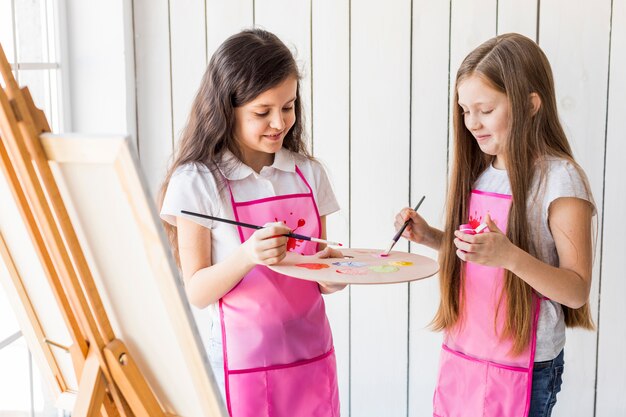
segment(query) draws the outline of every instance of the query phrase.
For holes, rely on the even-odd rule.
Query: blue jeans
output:
[[[552,360],[543,362],[535,362],[533,372],[532,391],[530,409],[528,417],[550,417],[554,406],[556,403],[556,394],[561,391],[562,375],[564,368],[564,351],[562,350],[556,358]]]

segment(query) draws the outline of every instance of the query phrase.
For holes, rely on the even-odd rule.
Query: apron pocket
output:
[[[267,371],[250,372],[231,374],[228,377],[227,391],[226,395],[229,410],[231,417],[270,417],[267,399]]]
[[[528,370],[521,368],[502,367],[496,364],[488,363],[487,387],[488,387],[485,398],[485,416],[518,416],[523,417],[527,415],[530,391],[529,386],[531,382]]]
[[[433,407],[434,415],[438,417],[457,417],[478,416],[493,417],[500,416],[523,417],[527,411],[529,374],[527,370],[520,368],[503,367],[489,362],[476,359],[451,350],[444,345],[440,357],[440,367],[437,386],[434,394]]]
[[[231,400],[232,417],[339,417],[339,401],[337,385],[335,356],[334,351],[320,358],[309,361],[304,361],[285,366],[270,367],[250,372],[234,373],[229,376]]]

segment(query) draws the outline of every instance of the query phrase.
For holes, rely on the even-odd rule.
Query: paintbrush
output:
[[[388,256],[388,255],[397,242],[400,237],[408,225],[411,221],[410,217],[397,232],[393,238],[388,248],[385,252],[382,253],[382,256]],[[424,200],[425,198],[425,194],[419,201],[415,207],[413,211],[417,211],[420,206]]]
[[[226,223],[239,226],[259,230],[265,227],[241,222],[207,215],[188,211],[186,210],[181,210],[181,213]],[[340,243],[334,242],[318,238],[303,235],[294,233],[289,233],[282,235],[284,236],[297,239],[302,240],[310,241],[334,246],[344,246]]]

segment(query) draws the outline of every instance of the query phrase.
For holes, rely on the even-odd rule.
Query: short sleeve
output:
[[[560,198],[572,197],[581,199],[587,201],[591,204],[594,216],[596,212],[594,200],[588,187],[588,181],[583,170],[570,162],[565,160],[556,160],[551,162],[551,164],[546,182],[545,215],[547,216],[551,203]]]
[[[316,192],[316,197],[320,216],[325,216],[337,212],[340,208],[332,187],[331,183],[325,170],[321,163],[317,161],[312,161],[312,169],[315,180]]]
[[[176,226],[176,217],[184,217],[208,228],[213,228],[213,221],[199,217],[183,214],[180,210],[185,210],[207,215],[216,216],[216,210],[218,198],[217,193],[217,189],[212,173],[205,167],[201,167],[194,164],[187,164],[177,169],[172,176],[168,184],[160,214],[160,217],[171,225]]]

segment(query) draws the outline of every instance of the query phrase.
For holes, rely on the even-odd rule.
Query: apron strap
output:
[[[295,170],[297,174],[298,174],[305,184],[309,190],[310,193],[313,194],[312,188],[311,187],[306,179],[302,173],[297,165],[295,165]]]

